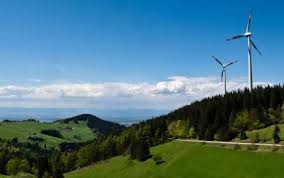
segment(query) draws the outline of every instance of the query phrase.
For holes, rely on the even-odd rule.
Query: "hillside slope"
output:
[[[51,147],[52,146],[57,146],[61,143],[66,142],[80,142],[90,140],[96,137],[96,136],[87,125],[86,121],[81,121],[77,124],[73,122],[67,123],[45,123],[33,121],[21,121],[17,122],[0,122],[0,137],[3,139],[11,140],[15,138],[20,142],[25,142],[38,143],[43,146],[44,145]],[[41,133],[42,130],[51,130],[51,129],[59,132],[62,136],[62,138],[55,137],[47,135]]]
[[[18,121],[10,121],[0,122],[0,138],[4,139],[11,140],[16,138],[18,142],[24,142],[37,143],[42,146],[46,145],[47,147],[57,146],[62,143],[67,142],[84,142],[96,138],[98,133],[103,134],[120,131],[126,127],[115,123],[103,120],[95,116],[87,114],[83,114],[71,118],[60,120],[50,123],[39,122],[34,120]],[[44,134],[42,131],[44,130],[50,131],[55,131],[62,136],[61,137],[57,137],[50,135]]]
[[[143,178],[147,177],[158,178],[185,178],[189,177],[200,178],[218,178],[222,177],[239,178],[279,178],[282,174],[282,168],[284,165],[284,154],[274,153],[263,153],[255,152],[237,151],[197,144],[177,142],[175,141],[151,148],[152,154],[160,154],[165,162],[156,166],[152,159],[150,159],[144,162],[129,161],[127,157],[120,156],[95,165],[84,168],[80,170],[69,173],[65,175],[68,178],[91,178],[95,177],[100,178],[111,178],[115,177],[132,178]]]
[[[254,138],[255,140],[256,134],[258,134],[258,138],[259,142],[268,143],[274,143],[273,138],[273,132],[275,125],[274,125],[261,129],[249,131],[247,133],[248,138],[251,139],[249,138]],[[284,124],[279,124],[280,134],[279,133],[280,140],[283,140],[279,143],[283,144],[284,142],[283,143],[284,137]]]

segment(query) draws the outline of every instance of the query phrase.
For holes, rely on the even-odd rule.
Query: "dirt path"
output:
[[[274,144],[258,143],[253,143],[237,142],[233,142],[217,141],[210,141],[200,140],[184,139],[173,139],[175,140],[185,142],[201,143],[217,144],[221,144],[234,145],[238,144],[239,145],[250,145],[265,146],[271,146],[284,147],[284,145],[278,144]]]

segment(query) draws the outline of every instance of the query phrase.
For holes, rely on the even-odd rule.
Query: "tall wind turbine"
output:
[[[229,63],[224,65],[220,60],[213,56],[212,57],[216,62],[220,64],[222,68],[221,77],[221,82],[223,82],[223,77],[224,79],[224,84],[225,94],[227,92],[226,89],[226,68],[231,65],[239,61],[235,60],[237,61],[233,61]]]
[[[261,56],[262,54],[256,46],[254,42],[251,39],[252,33],[250,32],[251,16],[251,11],[250,11],[248,19],[248,22],[246,30],[244,34],[237,35],[231,38],[225,40],[228,41],[229,41],[245,37],[247,38],[248,54],[248,81],[249,89],[251,92],[253,88],[253,84],[252,67],[252,60],[251,51],[251,47],[252,45]]]

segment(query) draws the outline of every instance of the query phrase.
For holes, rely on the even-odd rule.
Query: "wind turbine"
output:
[[[223,77],[224,79],[224,83],[225,95],[227,91],[226,90],[226,68],[231,65],[239,61],[236,60],[224,65],[221,61],[216,58],[217,57],[212,56],[212,57],[216,62],[220,64],[222,68],[221,77],[221,82],[223,82]]]
[[[255,44],[251,39],[252,33],[250,32],[251,16],[251,11],[250,11],[248,19],[248,21],[245,33],[243,34],[237,35],[231,38],[226,39],[226,41],[229,41],[245,37],[247,38],[248,54],[248,81],[249,89],[251,92],[253,88],[253,84],[252,67],[252,60],[251,51],[251,47],[252,45],[261,56],[262,54],[258,48],[257,48]]]

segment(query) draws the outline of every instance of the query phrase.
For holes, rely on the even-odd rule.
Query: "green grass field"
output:
[[[262,142],[269,143],[273,143],[273,137],[272,139],[273,131],[275,126],[273,125],[262,129],[250,131],[247,132],[247,136],[250,138],[251,136],[257,132],[259,133],[259,137],[261,141]],[[281,143],[283,143],[284,137],[284,124],[280,124],[278,125],[280,129],[280,137],[282,141]]]
[[[86,141],[95,138],[95,134],[93,134],[91,130],[87,125],[85,121],[82,121],[77,124],[73,122],[70,122],[67,124],[57,122],[55,123],[43,123],[32,121],[25,121],[21,122],[0,122],[0,137],[4,139],[10,139],[17,138],[19,142],[35,142],[29,140],[28,137],[30,136],[43,138],[45,140],[42,142],[38,142],[42,145],[46,144],[48,146],[56,146],[60,143],[65,142],[77,142]],[[59,131],[63,135],[63,139],[50,136],[39,133],[44,129],[55,129]]]
[[[190,177],[195,178],[279,178],[283,177],[284,158],[284,154],[280,153],[272,153],[250,152],[240,150],[236,151],[213,146],[174,141],[169,143],[155,147],[151,149],[152,154],[160,154],[165,162],[156,166],[152,159],[150,159],[144,162],[130,161],[125,157],[119,156],[102,163],[96,164],[64,175],[68,178],[115,178],[113,177],[122,178],[186,178]]]

